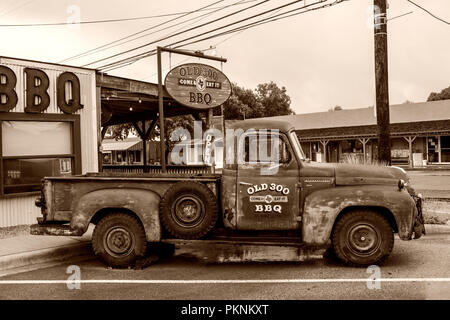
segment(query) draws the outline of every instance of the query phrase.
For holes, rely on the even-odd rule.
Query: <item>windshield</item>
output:
[[[306,159],[300,144],[298,140],[298,138],[295,132],[293,131],[292,130],[290,134],[291,136],[291,140],[292,140],[295,151],[295,152],[301,160],[305,160]]]

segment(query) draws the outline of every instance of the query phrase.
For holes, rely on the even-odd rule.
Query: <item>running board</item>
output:
[[[172,245],[174,251],[173,256],[185,257],[198,259],[207,262],[219,263],[230,262],[267,262],[271,261],[286,262],[295,262],[318,259],[322,258],[328,246],[308,246],[304,244],[294,243],[255,242],[216,240],[190,240],[166,239],[161,242]]]
[[[74,230],[70,228],[70,225],[54,224],[35,224],[30,226],[30,234],[33,235],[43,235],[66,236],[79,236],[83,235],[84,232],[81,230]]]

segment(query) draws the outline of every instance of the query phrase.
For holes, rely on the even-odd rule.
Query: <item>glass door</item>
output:
[[[429,137],[427,138],[428,154],[428,162],[431,163],[438,163],[439,161],[439,137],[433,136],[434,137]]]

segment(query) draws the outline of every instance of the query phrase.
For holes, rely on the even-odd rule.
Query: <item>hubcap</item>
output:
[[[175,221],[180,225],[184,227],[192,227],[198,225],[201,221],[205,211],[203,206],[202,201],[195,196],[190,195],[188,196],[183,196],[177,199],[174,204],[172,210]]]
[[[350,228],[348,235],[348,241],[349,247],[352,251],[358,255],[369,255],[376,251],[379,247],[381,243],[381,238],[378,232],[375,227],[369,224],[361,224]]]
[[[110,228],[107,233],[105,239],[105,248],[108,253],[113,256],[118,257],[122,257],[127,256],[133,251],[134,245],[134,235],[124,228],[120,227]]]

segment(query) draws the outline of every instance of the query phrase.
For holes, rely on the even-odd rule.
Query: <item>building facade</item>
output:
[[[56,176],[78,174],[98,171],[98,140],[100,115],[96,105],[96,75],[95,70],[72,67],[18,59],[0,57],[0,223],[0,227],[36,223],[36,217],[40,216],[40,209],[34,205],[35,198],[40,193],[41,179],[45,176]]]
[[[274,117],[269,119],[289,121],[294,127],[306,156],[313,161],[322,162],[336,162],[369,163],[374,162],[378,159],[377,140],[377,127],[374,107],[353,109]],[[419,167],[431,164],[450,164],[450,100],[439,101],[419,103],[412,103],[390,106],[391,159],[392,164]]]

